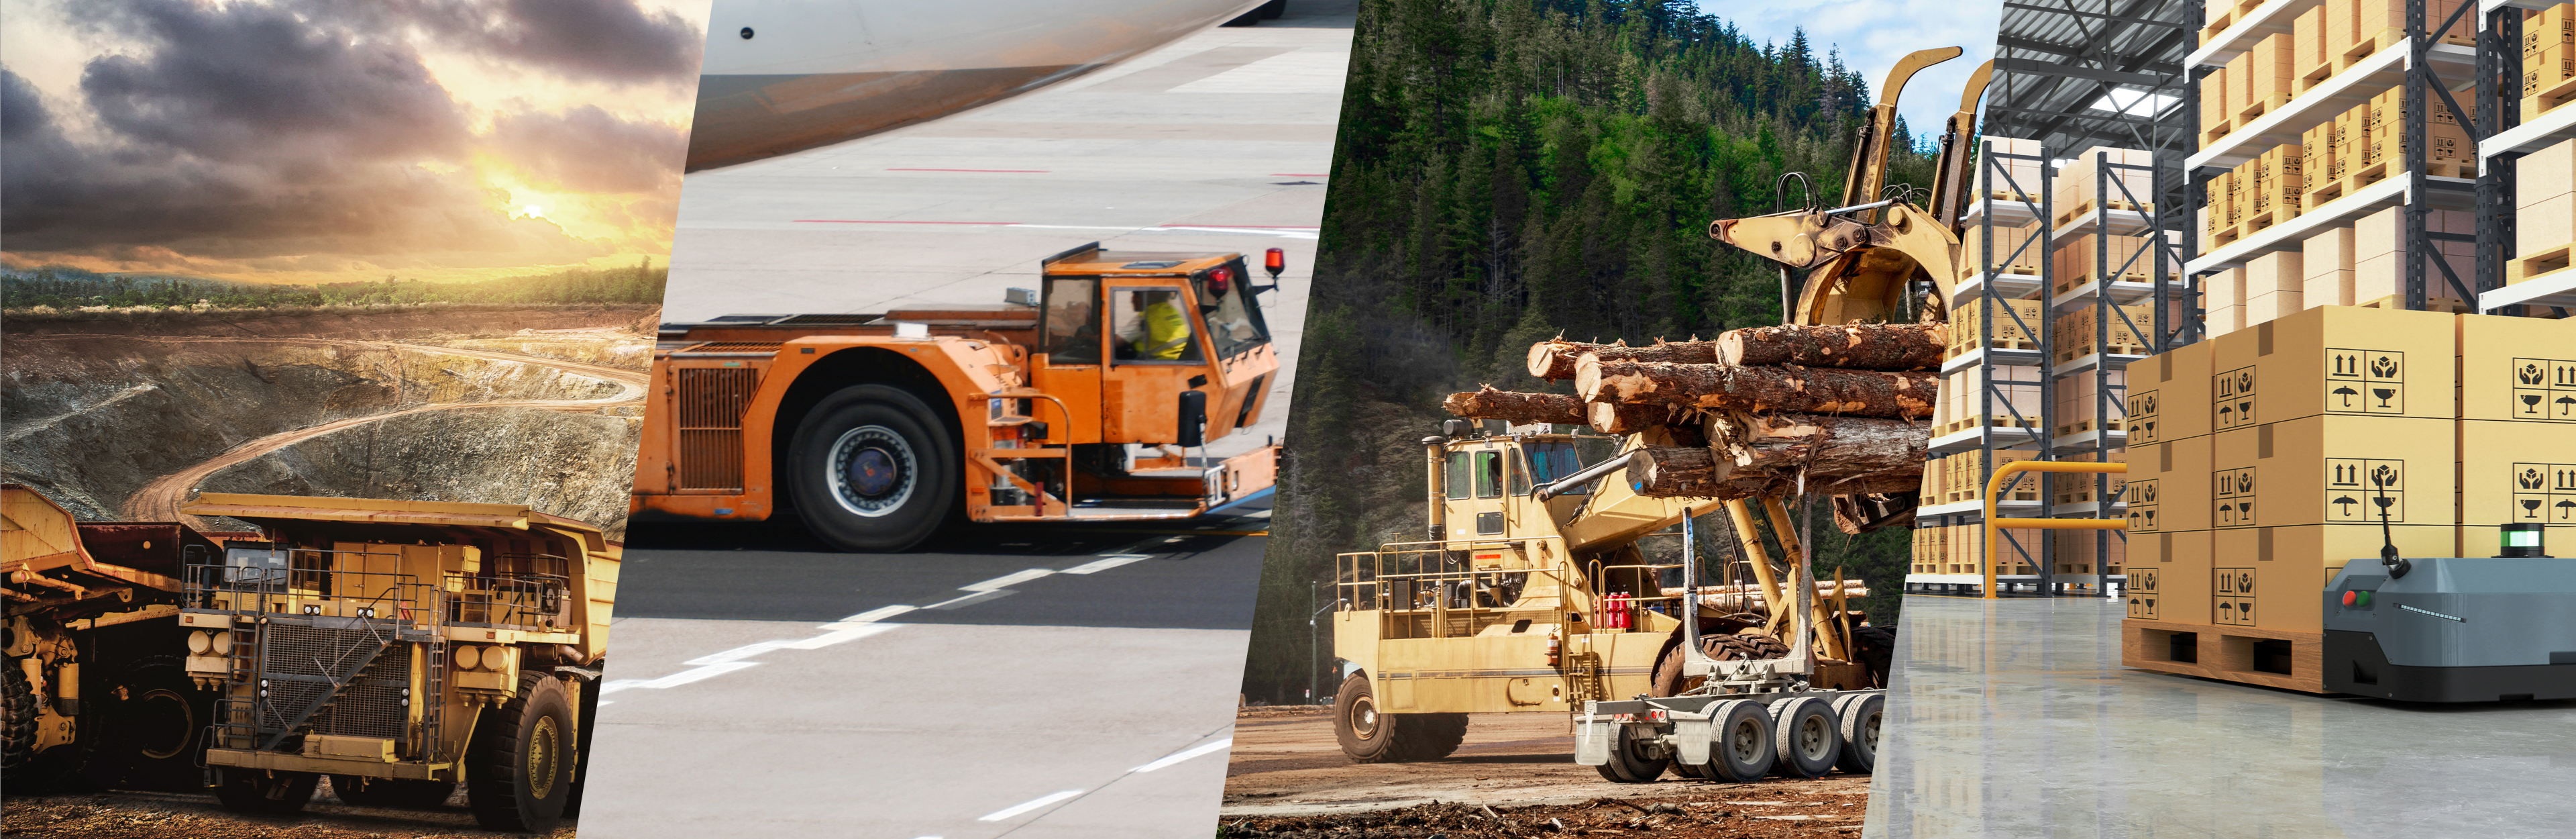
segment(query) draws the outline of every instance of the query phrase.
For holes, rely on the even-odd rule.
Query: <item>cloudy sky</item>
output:
[[[2001,0],[1977,0],[1961,3],[1925,3],[1920,0],[1761,0],[1751,3],[1698,0],[1701,11],[1730,21],[1757,43],[1786,44],[1795,29],[1803,26],[1820,57],[1830,48],[1839,48],[1845,63],[1861,73],[1875,95],[1895,62],[1914,50],[1946,46],[1963,47],[1964,55],[1916,74],[1899,99],[1899,112],[1918,137],[1936,136],[1946,119],[1955,112],[1961,91],[1977,65],[1993,57],[2002,8]]]
[[[0,259],[13,268],[62,263],[102,271],[152,271],[270,282],[322,282],[380,278],[471,279],[668,257],[708,0],[416,0],[221,2],[181,0],[0,0],[0,247]]]

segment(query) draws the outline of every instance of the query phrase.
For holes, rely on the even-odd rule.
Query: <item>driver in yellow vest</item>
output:
[[[1132,292],[1130,302],[1134,311],[1117,331],[1118,337],[1133,347],[1137,360],[1178,360],[1185,354],[1192,338],[1188,319],[1179,306],[1176,292]]]

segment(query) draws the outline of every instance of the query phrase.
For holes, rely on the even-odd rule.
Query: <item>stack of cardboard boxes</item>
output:
[[[2523,23],[2521,109],[2523,120],[2529,121],[2576,98],[2576,6],[2560,4],[2527,15]]]
[[[2576,452],[2576,348],[2565,361],[2534,357],[2553,347],[2576,347],[2576,322],[2339,306],[2310,309],[2133,364],[2132,423],[2153,429],[2132,435],[2127,520],[2138,563],[2130,571],[2129,665],[2309,690],[2322,690],[2312,662],[2321,633],[2321,593],[2334,571],[2353,559],[2376,560],[2384,537],[2408,556],[2489,555],[2495,526],[2516,520],[2576,524],[2576,454],[2551,464],[2551,452]]]
[[[2570,267],[2570,245],[2576,241],[2576,139],[2553,145],[2521,158],[2516,173],[2515,258],[2508,268],[2506,279],[2509,285],[2549,276]]]

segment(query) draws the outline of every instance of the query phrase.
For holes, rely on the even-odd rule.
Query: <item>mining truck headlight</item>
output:
[[[461,645],[456,650],[454,658],[458,669],[465,670],[477,669],[480,657],[480,648],[472,645]]]
[[[229,655],[232,649],[232,638],[229,632],[217,631],[212,631],[207,633],[210,638],[211,650],[215,655]]]
[[[212,633],[206,632],[191,632],[188,637],[188,646],[192,655],[204,655],[210,652],[212,647]]]

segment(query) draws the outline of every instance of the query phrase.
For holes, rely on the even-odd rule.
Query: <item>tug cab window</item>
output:
[[[1223,266],[1199,272],[1192,277],[1199,301],[1199,309],[1220,358],[1231,358],[1269,341],[1266,325],[1254,296],[1248,287],[1249,277],[1241,260],[1234,260]]]
[[[1049,277],[1046,298],[1043,351],[1050,355],[1050,363],[1058,365],[1100,363],[1102,320],[1097,277]]]
[[[1532,442],[1525,447],[1532,481],[1538,484],[1547,484],[1571,475],[1580,470],[1581,466],[1573,442]],[[1567,490],[1563,494],[1588,494],[1588,487],[1575,487]],[[1517,488],[1514,494],[1522,494]]]
[[[1113,350],[1118,361],[1137,363],[1175,362],[1200,363],[1203,359],[1189,302],[1178,286],[1166,287],[1124,287],[1113,289],[1109,295],[1112,319],[1115,326]]]
[[[1504,483],[1503,452],[1487,450],[1475,452],[1474,486],[1478,498],[1497,498],[1503,494]]]

